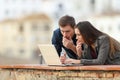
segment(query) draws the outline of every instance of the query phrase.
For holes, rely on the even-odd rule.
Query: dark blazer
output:
[[[101,36],[96,40],[95,45],[95,52],[97,56],[97,58],[96,59],[92,59],[90,47],[86,45],[84,45],[84,48],[81,59],[81,63],[85,65],[97,65],[102,64],[100,65],[105,64],[120,64],[120,50],[119,48],[119,51],[116,51],[115,54],[114,54],[112,59],[111,60],[109,53],[110,55],[110,46],[109,37],[107,35],[103,35]],[[120,48],[120,45],[120,43],[115,40],[114,39],[114,44]]]
[[[60,52],[62,51],[62,46],[64,48],[66,52],[69,57],[75,59],[77,59],[77,55],[71,50],[66,48],[67,47],[64,47],[62,41],[62,37],[63,37],[59,28],[57,29],[53,32],[52,41],[52,43],[55,47],[57,51],[59,56],[60,56]],[[72,39],[74,44],[76,45],[76,40],[77,42],[76,38],[76,35],[74,35]]]

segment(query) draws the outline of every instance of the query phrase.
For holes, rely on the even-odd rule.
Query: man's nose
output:
[[[66,32],[64,32],[63,35],[65,38],[67,36]]]

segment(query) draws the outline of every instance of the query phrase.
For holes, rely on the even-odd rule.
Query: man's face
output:
[[[69,25],[62,27],[60,27],[60,29],[62,34],[64,38],[71,39],[73,37],[74,33],[74,29]]]

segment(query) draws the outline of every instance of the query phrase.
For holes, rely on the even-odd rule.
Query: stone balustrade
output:
[[[15,65],[0,65],[0,80],[120,80],[120,66],[118,65],[98,65],[82,66],[49,66],[37,64],[19,64]]]

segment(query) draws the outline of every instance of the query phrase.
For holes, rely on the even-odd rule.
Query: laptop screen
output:
[[[62,62],[61,64],[60,59],[56,50],[54,46],[55,45],[49,44],[42,44],[38,45],[41,53],[44,59],[46,64],[49,65],[62,65]]]

